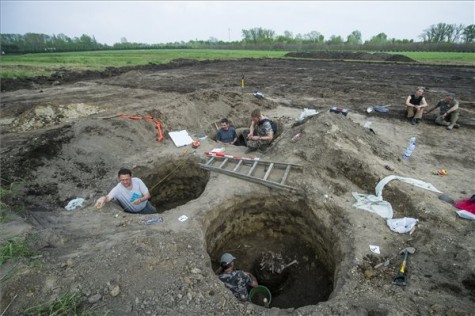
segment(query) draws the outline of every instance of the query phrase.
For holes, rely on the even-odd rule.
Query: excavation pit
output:
[[[315,210],[302,200],[292,201],[283,197],[263,200],[261,196],[241,201],[229,201],[218,209],[207,214],[206,233],[207,250],[210,256],[214,270],[219,269],[219,257],[227,251],[237,258],[235,262],[235,269],[251,272],[257,279],[259,284],[268,287],[272,294],[272,301],[269,307],[286,308],[295,308],[317,304],[328,299],[333,290],[336,262],[340,262],[339,239],[331,230],[324,225],[318,214],[326,214],[327,210]]]
[[[151,203],[156,207],[158,212],[161,213],[185,204],[190,201],[198,198],[203,192],[209,180],[209,172],[204,170],[197,165],[196,161],[192,158],[184,158],[182,159],[173,159],[165,160],[161,159],[160,163],[154,168],[150,170],[140,170],[135,174],[141,174],[141,177],[147,185],[152,196]]]

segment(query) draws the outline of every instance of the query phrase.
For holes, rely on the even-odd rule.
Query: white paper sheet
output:
[[[192,143],[193,141],[193,139],[191,138],[186,130],[182,130],[182,131],[169,132],[169,135],[173,141],[176,146],[177,147],[181,147],[186,146]]]

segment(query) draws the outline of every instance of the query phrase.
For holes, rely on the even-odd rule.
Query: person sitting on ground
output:
[[[243,133],[246,145],[248,148],[248,152],[256,150],[265,150],[272,141],[274,136],[274,131],[273,131],[271,122],[268,118],[263,115],[259,109],[255,109],[251,114],[251,124],[249,130],[245,130]]]
[[[237,259],[229,253],[225,253],[221,256],[220,263],[220,267],[218,270],[219,278],[225,285],[233,294],[234,296],[243,301],[248,300],[249,292],[251,288],[258,286],[258,283],[255,277],[250,273],[239,270],[234,270],[234,259]]]
[[[406,106],[407,118],[412,119],[411,122],[412,125],[419,124],[422,118],[424,110],[428,105],[423,95],[424,91],[424,87],[418,87],[415,92],[416,93],[407,97],[406,102]]]
[[[218,143],[223,144],[228,144],[235,145],[238,138],[237,135],[236,131],[234,127],[230,127],[228,119],[224,118],[220,121],[221,127],[217,132],[216,139]]]
[[[436,116],[435,121],[436,124],[446,126],[447,130],[452,130],[454,127],[457,128],[460,126],[456,123],[459,117],[459,101],[455,99],[455,95],[452,93],[448,93],[445,98],[441,100],[434,106],[429,109],[426,113],[427,114],[431,112],[436,108],[440,108],[439,115]]]
[[[134,177],[132,179],[132,171],[126,168],[121,168],[118,173],[118,175],[120,182],[105,196],[100,197],[95,203],[95,207],[103,207],[105,203],[112,200],[117,201],[119,205],[123,208],[125,212],[132,213],[149,214],[158,213],[154,206],[148,201],[151,197],[148,189],[141,179]]]

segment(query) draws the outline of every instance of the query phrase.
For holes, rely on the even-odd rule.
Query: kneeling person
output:
[[[118,171],[118,175],[120,182],[105,196],[99,198],[95,203],[95,207],[102,207],[107,201],[116,200],[124,210],[126,212],[132,213],[149,214],[157,213],[157,211],[148,200],[152,197],[151,196],[148,189],[141,179],[132,176],[132,172],[128,169],[122,168]]]
[[[260,149],[265,149],[272,141],[274,137],[274,133],[271,122],[268,118],[261,114],[260,109],[255,109],[251,114],[251,124],[250,129],[243,132],[243,136],[245,137],[246,141],[246,145],[249,151]]]
[[[220,263],[220,270],[219,279],[225,284],[226,288],[231,290],[234,296],[243,301],[248,300],[249,292],[251,288],[258,286],[257,280],[255,278],[252,274],[239,270],[234,270],[234,258],[230,253],[225,253],[221,256]]]

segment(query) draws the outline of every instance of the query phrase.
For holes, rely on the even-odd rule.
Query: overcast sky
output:
[[[475,23],[475,0],[455,1],[45,1],[1,0],[1,33],[24,34],[30,32],[52,35],[62,33],[72,38],[86,34],[94,37],[100,43],[111,45],[118,42],[124,37],[130,42],[137,42],[150,44],[196,40],[207,40],[211,38],[226,41],[242,40],[242,29],[249,29],[259,27],[272,30],[278,35],[283,35],[285,31],[289,31],[294,35],[318,31],[328,39],[333,35],[341,36],[345,39],[353,30],[360,30],[364,41],[382,32],[390,38],[420,40],[419,35],[431,25],[441,23],[470,25]]]

